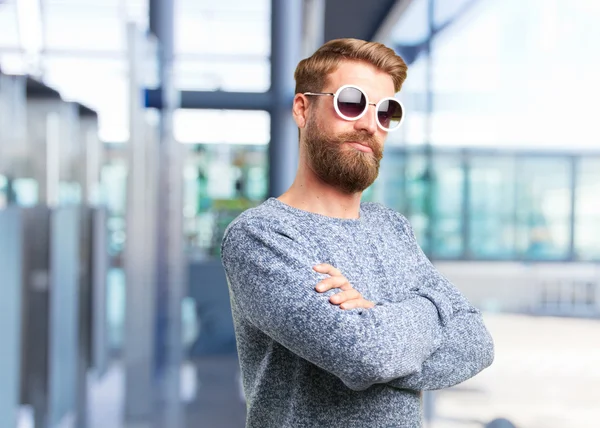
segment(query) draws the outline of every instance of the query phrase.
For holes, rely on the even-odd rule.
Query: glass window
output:
[[[183,143],[223,143],[264,145],[268,144],[270,136],[270,115],[265,111],[210,110],[179,109],[174,112],[174,135],[176,140]]]
[[[470,0],[446,0],[444,1],[438,1],[434,3],[434,25],[438,27],[446,23],[456,17],[460,17],[470,9],[473,5],[473,3],[478,3]]]
[[[250,2],[242,0],[232,0],[217,2],[206,0],[183,0],[177,3],[175,33],[175,53],[212,53],[224,55],[259,55],[268,56],[270,52],[270,0],[257,0]]]
[[[99,133],[102,140],[109,141],[124,141],[128,139],[126,22],[133,21],[137,23],[142,31],[148,26],[148,2],[144,0],[129,0],[125,2],[117,0],[108,0],[100,2],[96,0],[47,0],[43,2],[42,13],[44,36],[44,48],[41,60],[44,83],[60,92],[63,99],[77,101],[97,111],[99,115],[100,128]],[[3,42],[5,36],[12,34],[18,37],[16,13],[12,11],[15,2],[0,5],[0,51],[6,46]],[[6,72],[27,72],[33,66],[21,52],[0,52],[0,64]]]
[[[432,143],[436,144],[469,145],[473,146],[549,148],[562,149],[567,141],[571,148],[591,149],[598,144],[600,131],[595,125],[596,101],[600,95],[600,86],[596,84],[596,77],[600,72],[600,51],[590,45],[591,41],[600,39],[600,27],[596,24],[598,13],[597,5],[590,1],[575,2],[530,0],[525,4],[520,0],[478,2],[471,10],[433,39],[432,52],[434,104]],[[450,14],[461,0],[439,2],[435,13]],[[557,62],[556,58],[569,51],[569,61]],[[505,28],[516,29],[507,34]]]
[[[391,36],[391,40],[393,44],[410,45],[414,45],[426,40],[429,33],[428,14],[428,6],[429,0],[416,0],[410,2],[409,6],[401,16],[398,22],[395,26]]]
[[[1,175],[0,176],[0,210],[6,207],[8,203],[8,181],[5,176]]]
[[[27,74],[28,68],[27,64],[25,60],[24,56],[19,53],[3,52],[0,49],[0,66],[4,74],[8,74],[17,75]]]
[[[517,190],[516,194],[517,232],[517,250],[520,256],[527,259],[563,259],[569,257],[570,237],[571,194],[570,181],[570,158],[534,158],[519,158],[517,166]]]
[[[188,250],[195,259],[219,256],[222,236],[229,223],[243,211],[260,203],[266,198],[268,188],[267,145],[199,144],[193,146],[187,158],[184,173],[184,226]]]
[[[39,183],[35,180],[31,178],[17,178],[12,181],[12,190],[14,193],[14,198],[17,205],[28,207],[33,207],[39,203]]]
[[[259,56],[246,58],[237,56],[214,56],[206,55],[204,59],[187,59],[181,58],[176,61],[174,66],[175,86],[180,89],[191,90],[214,91],[219,90],[237,92],[266,92],[270,86],[270,63],[268,57]]]
[[[16,9],[16,2],[10,2],[6,3],[0,2],[0,27],[3,31],[0,31],[0,48],[10,48],[12,49],[20,47],[20,42],[19,38],[17,14]]]
[[[575,252],[578,259],[585,260],[600,260],[600,158],[580,159],[578,165],[576,200],[575,237]]]
[[[432,162],[432,171],[427,174],[427,160],[425,155],[421,152],[406,154],[405,181],[394,179],[398,184],[404,188],[400,194],[404,201],[391,201],[402,208],[403,214],[409,218],[418,241],[423,250],[433,258],[460,258],[463,252],[462,231],[462,207],[464,195],[464,173],[459,155],[434,155]],[[428,227],[431,227],[431,237],[433,241],[429,243]],[[432,196],[427,196],[430,191]]]
[[[264,111],[206,110],[189,110],[179,109],[174,114],[174,135],[178,142],[192,144],[184,170],[184,210],[185,232],[189,250],[193,258],[219,257],[222,234],[230,222],[243,211],[262,202],[266,198],[268,187],[268,143],[270,139],[270,115]]]
[[[463,241],[462,236],[463,224],[462,217],[464,193],[464,171],[460,154],[450,155],[435,155],[433,161],[432,190],[433,194],[431,210],[433,218],[433,228],[432,233],[433,241],[432,256],[442,258],[458,258],[462,256],[463,250]]]
[[[175,43],[175,85],[180,90],[222,90],[227,91],[266,92],[270,85],[270,42],[271,20],[270,1],[266,0],[251,1],[231,0],[220,2],[213,2],[206,0],[181,0],[176,8]]]
[[[402,144],[419,145],[426,143],[426,115],[425,111],[426,103],[426,60],[424,56],[420,56],[414,63],[409,66],[409,70],[407,78],[398,97],[402,102],[406,110],[406,115],[401,128],[397,131],[389,134],[386,144],[388,146],[397,146]]]
[[[102,201],[107,208],[108,218],[108,230],[109,236],[108,240],[109,254],[114,257],[118,258],[123,253],[125,242],[125,233],[126,207],[127,201],[126,197],[127,187],[127,164],[125,158],[125,147],[122,147],[120,153],[124,157],[113,159],[104,164],[101,171]]]
[[[424,251],[428,254],[430,247],[430,243],[428,242],[427,229],[430,219],[426,196],[427,194],[429,182],[426,173],[426,161],[425,156],[421,153],[409,153],[406,159],[406,184],[405,215],[410,221],[418,242]]]
[[[115,142],[127,140],[129,135],[128,122],[128,108],[127,67],[125,62],[118,59],[112,59],[91,57],[85,58],[69,55],[49,56],[44,60],[48,70],[45,75],[45,83],[58,91],[63,99],[77,101],[91,108],[99,113],[99,135],[101,140]]]
[[[87,52],[94,51],[123,52],[126,48],[126,28],[122,20],[117,2],[113,1],[94,2],[86,1],[60,1],[52,0],[44,3],[45,44],[52,49],[64,51],[82,50]]]
[[[406,180],[406,163],[407,155],[405,150],[392,147],[385,149],[385,154],[382,160],[379,175],[373,186],[374,190],[373,195],[374,200],[403,214],[407,214],[406,189],[405,190]]]
[[[469,166],[469,239],[467,255],[476,259],[511,259],[515,257],[515,160],[511,157],[485,156],[478,155],[470,157]]]

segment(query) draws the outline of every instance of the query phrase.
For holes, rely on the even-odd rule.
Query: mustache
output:
[[[341,134],[336,137],[337,142],[341,144],[348,141],[357,142],[366,145],[371,148],[374,152],[378,152],[380,149],[380,145],[378,139],[374,135],[366,133],[351,132]]]

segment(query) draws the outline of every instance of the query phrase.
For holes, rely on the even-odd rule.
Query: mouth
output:
[[[368,153],[372,153],[373,151],[368,145],[358,142],[357,142],[350,141],[346,143],[353,147],[357,150]]]

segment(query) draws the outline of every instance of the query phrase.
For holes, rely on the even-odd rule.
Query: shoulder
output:
[[[268,200],[253,208],[248,209],[242,213],[229,224],[224,233],[223,238],[222,245],[236,245],[228,241],[237,241],[250,239],[253,237],[260,237],[260,239],[269,239],[270,236],[279,235],[288,235],[294,233],[294,221],[274,204],[273,201]]]
[[[270,211],[265,202],[253,208],[247,209],[235,218],[226,228],[223,239],[225,240],[229,235],[242,233],[247,230],[256,228],[261,229],[267,227],[271,224],[276,224],[277,220],[272,218]]]
[[[404,215],[399,212],[388,207],[380,203],[372,202],[364,202],[361,204],[361,208],[366,215],[371,218],[375,219],[379,218],[389,220],[387,221],[399,222],[403,224],[408,224],[408,220]]]
[[[408,219],[401,213],[380,203],[370,202],[361,203],[361,208],[365,214],[370,224],[377,224],[379,229],[383,225],[388,225],[390,228],[383,228],[389,231],[392,231],[406,237],[410,240],[414,240],[414,234],[413,229]]]

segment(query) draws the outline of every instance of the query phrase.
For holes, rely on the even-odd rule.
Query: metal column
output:
[[[0,402],[0,427],[12,427],[17,426],[17,412],[20,402],[20,395],[21,347],[22,329],[21,325],[22,287],[23,277],[22,218],[20,209],[12,207],[5,210],[0,210],[0,271],[2,275],[0,282],[2,286],[2,299],[0,299],[0,336],[2,340],[3,352],[0,353]]]
[[[304,0],[303,24],[302,25],[303,30],[302,41],[302,57],[308,57],[315,51],[324,43],[325,11],[325,0]]]
[[[294,83],[293,74],[299,60],[302,43],[302,0],[271,0],[272,11],[271,28],[271,94],[272,98],[271,111],[271,139],[269,147],[269,196],[277,197],[286,191],[292,183],[297,169],[298,151],[298,144],[297,129],[291,114],[291,107],[294,94]]]
[[[142,99],[144,50],[146,40],[135,24],[129,24],[128,29],[130,104],[130,135],[128,151],[127,214],[127,241],[125,249],[126,295],[126,308],[124,353],[125,375],[125,393],[124,414],[125,422],[149,423],[153,416],[154,404],[152,397],[155,386],[153,379],[154,353],[155,292],[153,284],[153,264],[150,255],[151,230],[149,230],[150,220],[147,205],[150,196],[146,190],[149,180],[147,143],[148,135],[144,120],[144,108]]]
[[[176,428],[183,425],[182,404],[180,400],[180,370],[183,359],[181,312],[182,300],[187,293],[186,280],[187,261],[184,256],[183,227],[183,146],[174,139],[173,128],[173,113],[180,103],[178,91],[174,87],[173,71],[174,67],[174,1],[150,0],[150,29],[159,41],[159,80],[162,91],[161,98],[162,107],[161,112],[158,174],[158,210],[156,227],[157,233],[157,341],[157,374],[163,393],[162,399],[165,405],[164,422],[166,426]]]

